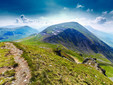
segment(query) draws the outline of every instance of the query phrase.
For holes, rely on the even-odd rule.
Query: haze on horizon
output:
[[[96,29],[101,31],[113,33],[113,4],[112,6],[113,1],[111,0],[74,0],[10,0],[12,1],[6,0],[1,0],[0,3],[0,16],[1,20],[0,21],[1,25],[0,26],[15,25],[27,25],[35,28],[40,30],[43,26],[44,27],[55,24],[59,23],[66,22],[74,21],[79,23],[85,26],[90,26]],[[23,15],[23,19],[22,17]]]

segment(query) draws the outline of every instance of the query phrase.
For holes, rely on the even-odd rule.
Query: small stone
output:
[[[48,65],[51,66],[53,65]]]

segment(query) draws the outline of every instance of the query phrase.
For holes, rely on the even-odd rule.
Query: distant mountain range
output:
[[[13,26],[8,26],[4,27],[1,27],[0,30],[0,41],[11,41],[21,39],[29,36],[35,33],[39,33],[38,32],[37,30],[32,28],[28,26],[15,26],[17,27]]]
[[[85,26],[86,28],[94,34],[96,35],[94,36],[96,36],[103,41],[112,47],[113,47],[113,34],[111,33],[102,32],[93,28],[90,26]]]

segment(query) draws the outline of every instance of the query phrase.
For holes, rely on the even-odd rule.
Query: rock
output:
[[[86,64],[91,66],[95,68],[97,69],[95,70],[98,70],[103,74],[106,76],[107,76],[106,73],[106,71],[100,67],[98,63],[95,61],[98,59],[94,58],[86,58],[82,63],[82,64]]]
[[[61,54],[61,50],[59,50],[60,46],[58,46],[55,51],[57,54],[57,55],[62,56]]]

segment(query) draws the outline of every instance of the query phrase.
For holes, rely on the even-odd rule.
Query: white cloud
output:
[[[89,9],[89,8],[85,11],[89,12],[93,12],[93,9]]]
[[[95,19],[95,22],[99,24],[103,24],[107,21],[105,17],[100,17],[102,16],[98,17]]]
[[[90,12],[90,9],[89,8],[85,11]]]
[[[21,15],[20,18],[16,18],[16,22],[17,24],[20,23],[33,23],[34,21],[35,20],[31,20],[25,17],[25,15]]]
[[[113,33],[113,21],[106,21],[106,23],[100,24],[99,24],[95,21],[96,20],[91,18],[85,17],[83,18],[77,18],[74,20],[84,26],[90,26],[97,30],[104,32],[111,33]]]
[[[85,6],[78,4],[77,4],[76,8],[83,8]]]
[[[103,14],[101,15],[105,15],[109,12],[105,11],[101,13]]]
[[[23,22],[23,23],[27,23],[31,20],[28,19],[23,15],[20,16],[20,17]]]
[[[109,33],[113,33],[113,21],[107,21],[106,23],[99,25],[101,24],[97,24],[95,23],[91,24],[92,27],[98,30]]]
[[[109,12],[109,14],[113,14],[113,10]]]
[[[66,10],[69,8],[65,7],[62,9]]]
[[[16,23],[20,23],[20,21],[17,17],[16,19]]]
[[[0,23],[2,23],[0,26],[12,25],[12,24],[21,26],[22,25],[26,25],[30,26],[39,30],[42,30],[48,26],[55,24],[66,22],[74,21],[80,23],[82,25],[88,25],[98,30],[106,32],[112,32],[113,34],[113,21],[109,21],[111,20],[107,19],[107,16],[106,19],[104,15],[104,17],[102,16],[99,17],[95,16],[90,16],[90,14],[86,12],[84,13],[82,12],[81,14],[81,12],[77,14],[78,13],[70,13],[72,12],[68,13],[64,13],[63,11],[63,14],[57,14],[53,16],[49,16],[43,17],[36,16],[35,19],[31,18],[31,19],[24,17],[26,16],[21,16],[21,19],[20,16],[18,20],[17,18],[16,21],[18,23],[14,23],[16,22],[14,21],[16,17],[6,20],[7,22],[6,24],[4,18],[2,22],[0,19]],[[27,21],[27,23],[23,23],[22,19],[23,20]],[[107,14],[108,15],[109,15],[108,11]]]

